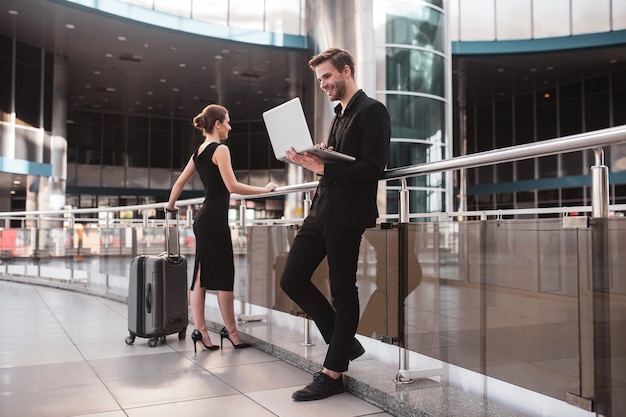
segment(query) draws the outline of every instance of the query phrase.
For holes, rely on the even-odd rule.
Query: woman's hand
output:
[[[164,210],[167,212],[178,212],[179,210],[179,208],[172,204],[171,206],[169,203],[164,206]]]
[[[265,192],[272,192],[276,187],[277,189],[278,185],[271,182],[269,182],[264,188]]]

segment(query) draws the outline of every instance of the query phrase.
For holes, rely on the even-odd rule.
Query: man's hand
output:
[[[286,151],[287,158],[291,161],[319,175],[324,175],[324,164],[319,157],[316,156],[307,152],[301,153],[297,153],[293,147]]]

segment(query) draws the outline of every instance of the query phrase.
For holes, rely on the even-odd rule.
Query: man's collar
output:
[[[353,104],[358,98],[359,97],[364,94],[363,90],[359,89],[351,98],[348,103],[346,107],[345,111],[343,111],[342,104],[340,103],[335,106],[334,110],[336,115],[339,115],[343,113],[349,109],[350,109]]]

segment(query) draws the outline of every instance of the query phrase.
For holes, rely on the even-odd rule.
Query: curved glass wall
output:
[[[449,142],[447,128],[446,65],[449,60],[446,35],[445,14],[440,1],[418,2],[398,2],[380,4],[381,11],[373,13],[382,20],[375,27],[385,28],[377,31],[378,45],[384,47],[385,62],[378,65],[377,90],[384,93],[385,102],[391,116],[392,126],[392,141],[388,168],[393,168],[436,161],[445,159]],[[410,212],[429,212],[446,210],[445,197],[447,184],[442,174],[414,177],[408,183],[410,194]],[[388,183],[388,213],[397,212],[397,190],[400,186],[399,180]]]

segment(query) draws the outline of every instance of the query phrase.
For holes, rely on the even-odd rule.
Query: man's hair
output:
[[[354,77],[354,59],[348,51],[338,48],[329,48],[323,52],[312,57],[308,63],[309,67],[313,70],[318,66],[326,61],[330,61],[333,66],[339,71],[341,72],[346,64],[348,65],[351,71],[352,77]]]

